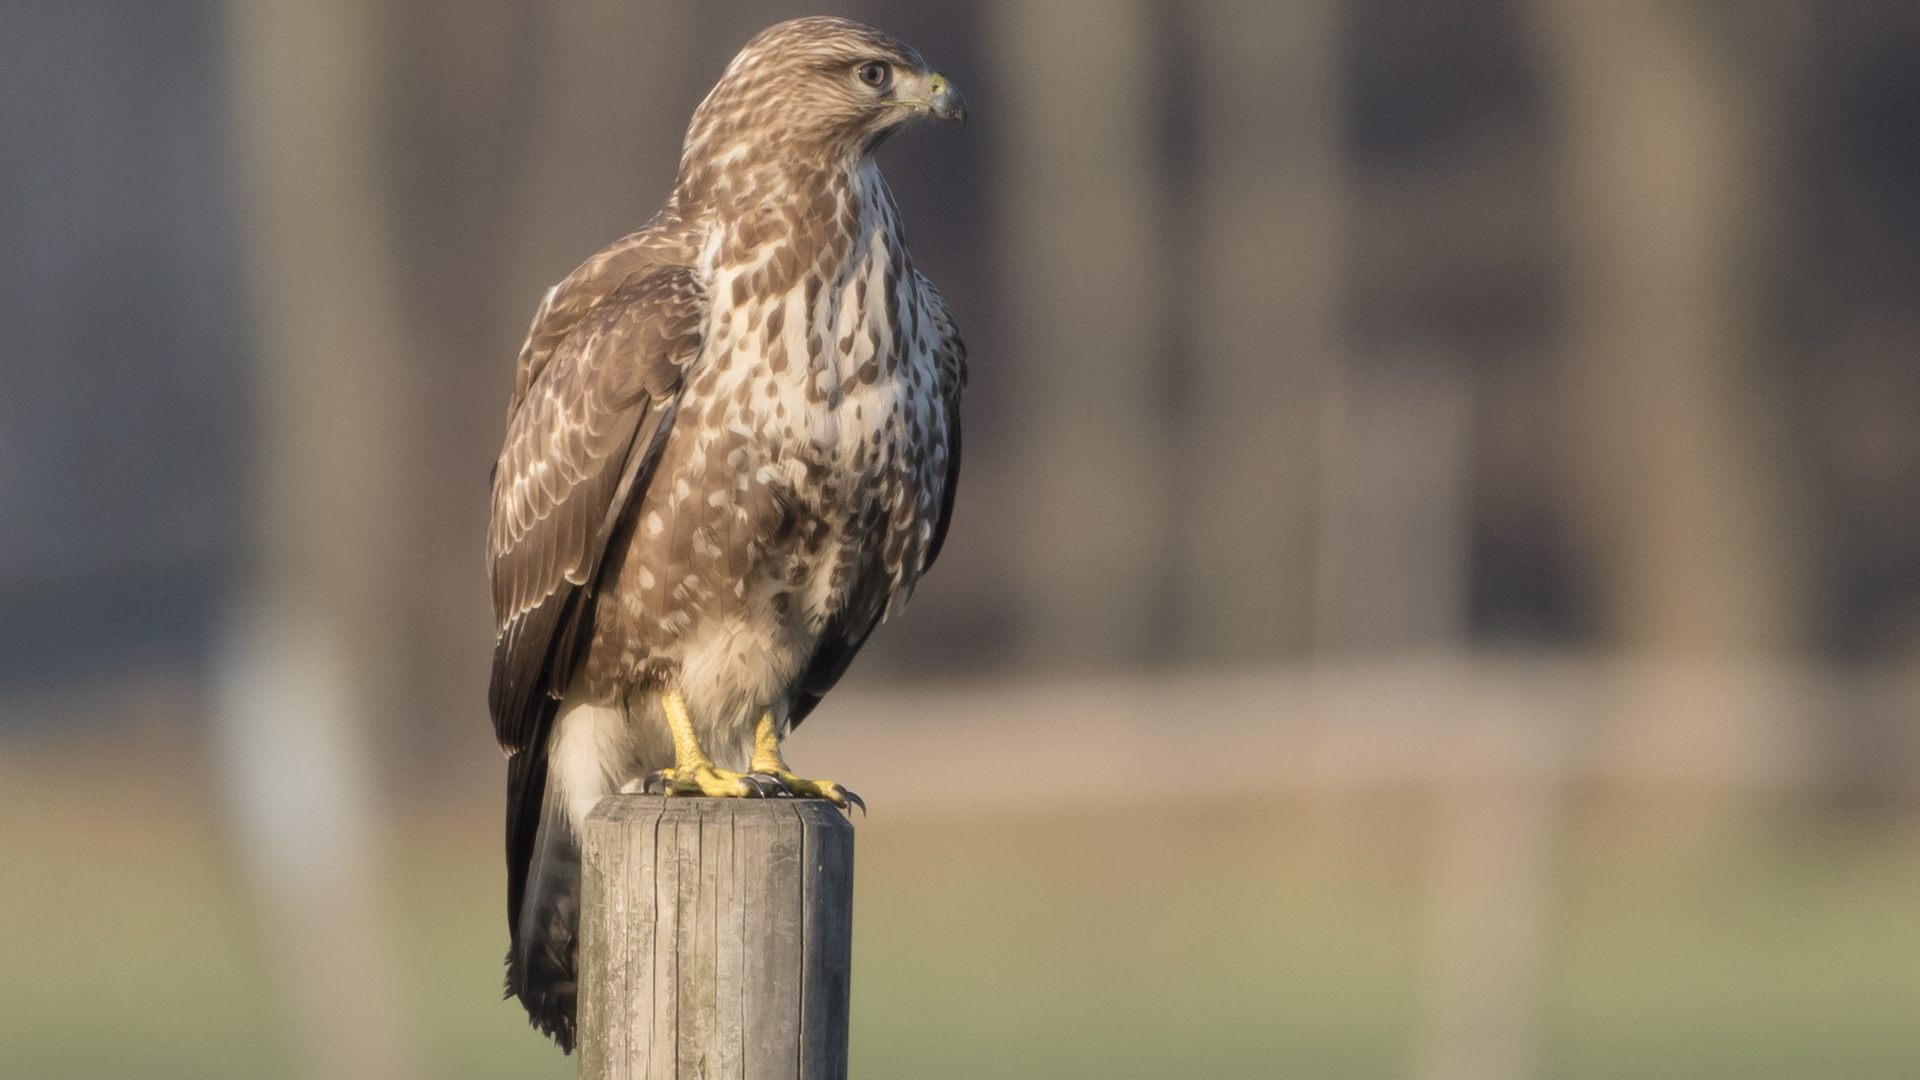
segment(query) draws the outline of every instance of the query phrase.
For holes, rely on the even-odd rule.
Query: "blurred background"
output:
[[[862,792],[852,1048],[855,1077],[1914,1077],[1920,1068],[1920,7],[1894,0],[849,0],[837,9],[909,40],[967,93],[971,126],[913,131],[881,151],[921,268],[941,286],[972,348],[965,475],[943,561],[789,748],[798,767]],[[9,0],[0,13],[0,933],[0,1075],[27,1077],[561,1077],[572,1068],[503,1001],[502,763],[483,706],[491,633],[481,545],[514,354],[542,289],[651,215],[670,188],[685,120],[729,58],[758,28],[813,5],[682,0]]]

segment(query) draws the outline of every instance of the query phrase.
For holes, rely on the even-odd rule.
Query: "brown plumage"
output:
[[[845,19],[813,18],[778,24],[750,41],[693,116],[674,192],[649,225],[592,258],[545,296],[520,354],[505,443],[495,470],[489,553],[498,636],[489,699],[497,736],[508,754],[509,991],[522,999],[535,1026],[572,1047],[580,821],[598,798],[680,765],[662,695],[682,694],[693,733],[719,765],[743,765],[758,724],[780,734],[799,722],[838,679],[877,623],[901,607],[940,549],[951,510],[959,459],[958,401],[965,377],[965,350],[935,289],[911,267],[892,198],[870,155],[885,138],[918,117],[960,118],[960,98],[910,47]],[[837,785],[782,776],[798,791],[844,801]],[[726,793],[761,794],[768,785],[730,780]]]

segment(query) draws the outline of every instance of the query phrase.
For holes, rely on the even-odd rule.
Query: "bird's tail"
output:
[[[506,992],[521,999],[532,1024],[570,1054],[574,1044],[576,1008],[576,955],[580,886],[580,847],[565,813],[565,801],[549,790],[546,755],[520,754],[511,759],[509,770],[509,850],[510,884],[510,945],[507,962]]]

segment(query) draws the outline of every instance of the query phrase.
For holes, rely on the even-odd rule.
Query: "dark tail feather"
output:
[[[571,1053],[575,1037],[576,953],[579,896],[580,852],[559,800],[547,796],[546,754],[529,752],[516,755],[509,764],[509,889],[510,947],[507,957],[506,993],[521,1000],[534,1027],[553,1038],[563,1051]]]

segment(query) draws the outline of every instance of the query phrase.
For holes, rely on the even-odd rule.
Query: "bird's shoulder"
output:
[[[621,308],[658,304],[663,271],[669,272],[675,287],[684,293],[695,279],[692,271],[700,243],[696,226],[665,210],[646,225],[591,256],[543,296],[518,355],[514,390],[508,406],[509,420],[516,414],[564,342],[594,321],[605,322]]]
[[[496,617],[502,628],[571,585],[582,585],[591,577],[610,526],[629,493],[645,490],[646,472],[634,468],[671,426],[675,403],[702,344],[706,311],[705,292],[695,267],[654,258],[632,259],[625,243],[609,250],[627,258],[599,260],[600,285],[576,284],[579,308],[531,363],[522,357],[523,387],[516,390],[501,451],[493,472],[489,558],[494,584]]]

